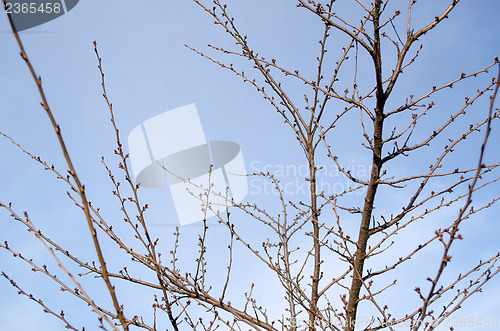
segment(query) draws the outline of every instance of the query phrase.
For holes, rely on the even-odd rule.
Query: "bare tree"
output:
[[[157,331],[157,320],[168,319],[173,330],[253,329],[258,330],[316,330],[393,329],[402,325],[412,330],[431,330],[446,322],[470,296],[479,292],[499,271],[500,252],[480,261],[460,260],[465,267],[458,271],[450,269],[453,247],[468,235],[461,230],[478,212],[493,208],[499,198],[498,193],[485,202],[473,202],[472,196],[493,186],[499,179],[498,160],[487,160],[486,149],[492,123],[500,116],[494,105],[500,77],[480,80],[499,64],[498,58],[471,73],[461,73],[446,83],[429,82],[429,91],[420,94],[395,91],[405,72],[418,64],[418,56],[426,37],[449,18],[461,1],[453,0],[427,24],[418,27],[410,21],[417,1],[412,0],[406,8],[393,9],[388,1],[374,0],[371,4],[358,0],[351,4],[360,14],[356,21],[337,11],[335,1],[320,2],[299,0],[296,6],[317,18],[324,26],[319,47],[315,74],[303,73],[280,65],[280,61],[260,55],[232,17],[226,4],[219,0],[210,3],[194,0],[235,43],[233,50],[209,45],[213,55],[188,46],[195,52],[234,74],[255,88],[281,116],[296,136],[308,168],[308,198],[304,201],[287,194],[276,174],[264,172],[249,174],[269,181],[278,195],[272,211],[252,202],[236,203],[220,192],[213,192],[209,182],[199,200],[206,213],[213,209],[209,196],[218,195],[227,201],[226,213],[217,213],[218,222],[227,228],[228,261],[222,282],[211,282],[208,269],[212,262],[207,258],[209,225],[204,219],[194,265],[187,267],[179,259],[181,228],[175,230],[170,261],[166,261],[148,227],[147,206],[140,199],[140,185],[134,182],[106,88],[101,58],[94,42],[104,99],[108,107],[117,142],[118,172],[102,159],[121,207],[119,212],[131,231],[131,237],[124,237],[110,219],[106,219],[90,201],[73,165],[60,128],[53,115],[42,85],[9,16],[20,50],[38,88],[43,107],[51,121],[69,170],[68,175],[26,150],[4,133],[0,134],[70,187],[67,195],[84,214],[98,261],[85,261],[41,232],[26,213],[19,213],[8,203],[0,202],[11,218],[23,224],[44,246],[68,277],[64,280],[47,267],[24,256],[6,242],[0,246],[58,284],[63,291],[86,303],[96,314],[103,329],[128,330],[134,327]],[[273,295],[283,296],[284,312],[280,317],[267,313],[266,298],[253,296],[254,284],[250,278],[246,290],[232,287],[233,262],[249,255],[259,261],[262,272],[274,278],[281,286]],[[370,161],[370,172],[363,178],[347,167],[332,138],[340,125],[359,128],[363,153]],[[115,288],[115,282],[150,289],[154,294],[151,322],[127,310]],[[479,80],[477,89],[456,109],[439,108],[437,98],[459,98],[452,88],[475,78]],[[342,191],[329,194],[318,184],[324,167],[331,165],[350,182]],[[78,276],[102,278],[111,299],[111,306],[97,302],[86,290]],[[117,270],[107,266],[101,242],[103,238],[112,243],[133,262]],[[404,271],[418,272],[419,259],[427,251],[440,256],[428,262],[434,264],[434,275],[414,274],[415,283],[397,282]],[[78,330],[63,312],[59,313],[31,294],[2,271],[3,276],[24,295],[40,304],[46,312],[61,320],[67,329]],[[244,232],[244,219],[268,228],[261,238]],[[433,228],[414,242],[402,243],[420,223]],[[475,152],[473,165],[454,161],[450,155],[455,149],[461,153]],[[400,292],[412,298],[404,311],[396,308]],[[372,72],[368,75],[359,73],[360,62],[370,63]],[[490,96],[489,111],[475,105],[483,98]],[[378,210],[381,199],[392,199],[393,203]],[[327,49],[341,51],[338,59],[327,55]],[[409,176],[395,169],[410,166],[413,171]],[[218,54],[235,58],[235,64],[219,59]],[[295,81],[301,83],[303,94],[296,94]],[[359,316],[371,316],[362,326]],[[246,299],[240,306],[238,296]]]

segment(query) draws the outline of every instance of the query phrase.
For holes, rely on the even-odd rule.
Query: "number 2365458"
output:
[[[38,4],[40,3],[18,2],[7,2],[5,7],[6,13],[13,14],[50,14],[54,13],[57,14],[62,12],[61,3],[57,2],[53,3],[49,2]]]

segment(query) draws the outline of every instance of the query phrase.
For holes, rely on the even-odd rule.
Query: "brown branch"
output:
[[[128,331],[128,325],[122,309],[118,302],[114,287],[110,282],[106,265],[98,239],[96,231],[93,225],[89,209],[84,186],[82,185],[74,167],[62,136],[61,130],[55,119],[49,106],[42,85],[41,77],[38,77],[27,55],[11,16],[6,10],[10,25],[21,52],[21,56],[28,67],[37,86],[39,94],[42,100],[41,104],[48,116],[51,122],[58,139],[62,151],[66,160],[70,173],[74,180],[77,187],[78,187],[88,225],[93,241],[95,250],[97,254],[102,270],[102,275],[114,305],[115,310],[124,330]],[[5,0],[2,0],[5,10],[7,6]]]

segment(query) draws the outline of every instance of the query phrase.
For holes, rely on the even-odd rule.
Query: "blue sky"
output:
[[[306,162],[292,132],[268,103],[249,85],[186,48],[185,43],[204,52],[209,44],[233,48],[234,42],[214,25],[210,17],[191,1],[150,1],[139,4],[130,2],[83,0],[66,15],[20,34],[29,56],[42,80],[51,107],[60,125],[80,177],[85,183],[90,200],[101,207],[105,215],[119,223],[120,216],[113,212],[118,205],[111,195],[112,186],[100,161],[102,155],[113,167],[118,162],[113,153],[115,141],[102,91],[92,41],[97,41],[105,72],[108,93],[113,105],[123,141],[132,129],[149,118],[173,108],[196,103],[207,140],[228,140],[240,143],[248,172],[269,169],[296,169]],[[421,37],[424,47],[415,68],[407,71],[388,106],[398,105],[412,91],[417,95],[435,85],[444,84],[464,72],[469,73],[490,64],[500,53],[498,12],[500,5],[496,0],[462,1],[449,18],[434,33]],[[94,258],[83,219],[66,195],[66,187],[0,136],[0,202],[12,201],[19,212],[27,210],[36,225],[84,257]],[[66,168],[48,119],[39,103],[39,96],[19,52],[6,18],[3,14],[0,18],[0,131],[10,136],[28,150],[62,170]],[[248,35],[251,43],[263,56],[278,59],[285,67],[298,68],[306,74],[314,70],[322,24],[306,10],[298,8],[290,1],[271,1],[258,0],[246,3],[236,2],[229,6],[241,31]],[[18,295],[9,283],[2,278],[0,282],[0,318],[6,330],[46,330],[63,329],[61,323],[43,313],[37,305]],[[1,250],[0,267],[23,286],[56,307],[69,306],[68,316],[77,322],[93,316],[85,306],[76,304],[40,275],[29,271],[28,267]],[[481,214],[473,223],[465,225],[468,240],[455,251],[472,260],[457,261],[457,269],[498,251],[498,213],[492,210]],[[173,225],[178,223],[169,190],[143,190],[143,201],[151,202],[150,223],[166,249],[171,245]],[[357,114],[351,120],[337,129],[330,140],[345,163],[361,169],[369,165],[367,155],[359,145]],[[0,241],[6,240],[25,255],[43,261],[50,260],[48,253],[2,210],[0,214]],[[256,290],[269,304],[271,313],[280,316],[283,300],[271,294],[276,283],[261,274],[253,259],[236,266],[235,282],[248,290],[248,282],[261,284]],[[496,280],[485,286],[485,293],[472,299],[456,316],[499,317],[500,303],[493,293],[500,291],[500,281]],[[485,84],[490,75],[438,97],[440,110],[455,109],[463,100],[464,95]],[[137,314],[150,305],[151,294],[128,289],[118,294],[129,306],[129,314]],[[413,23],[416,27],[428,23],[444,5],[434,1],[417,2]],[[227,237],[223,228],[214,226],[210,246],[215,269],[224,265],[227,251],[216,244]],[[182,228],[183,263],[190,264],[199,228]],[[476,162],[480,135],[475,138],[476,143],[454,155],[456,162]],[[242,217],[240,221],[252,240],[259,241],[266,232]],[[430,162],[431,156],[425,154],[411,164],[399,164],[393,170],[398,174],[409,174],[419,162]],[[495,145],[499,137],[494,126],[486,158],[490,162],[498,162],[499,154]],[[404,202],[404,194],[396,196],[386,193],[379,206],[380,210],[390,212],[394,202]],[[251,193],[247,199],[275,208],[274,200],[267,195]],[[371,67],[360,59],[360,81],[368,86],[371,78]],[[353,18],[350,1],[339,1],[337,12]],[[498,184],[477,197],[477,202],[486,201],[499,193]],[[302,104],[303,86],[289,84],[298,104]],[[111,247],[108,259],[113,267],[125,262]],[[425,235],[428,224],[414,230],[404,243]],[[284,171],[283,182],[302,184],[294,173]],[[476,104],[477,111],[486,112],[487,98]],[[89,285],[89,292],[98,294],[101,287]],[[452,217],[457,210],[448,210],[442,217]],[[301,192],[292,192],[291,198],[300,200]],[[426,257],[416,267],[427,268]],[[337,54],[338,48],[332,41],[331,52]],[[413,281],[410,271],[401,278]],[[398,28],[406,24],[403,19],[395,22]],[[422,123],[432,127],[433,119]],[[345,75],[346,85],[353,78]],[[46,262],[56,270],[56,264]],[[255,187],[264,184],[254,181]]]

